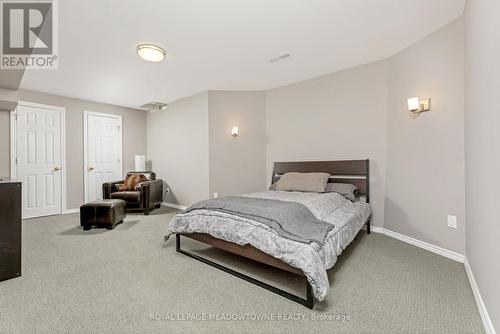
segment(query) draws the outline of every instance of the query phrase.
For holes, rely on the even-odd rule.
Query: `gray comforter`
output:
[[[299,203],[305,205],[317,219],[334,225],[333,229],[328,232],[324,245],[313,242],[308,244],[282,237],[270,227],[255,220],[239,217],[233,214],[219,211],[202,209],[176,214],[169,223],[169,231],[175,233],[206,233],[216,238],[240,245],[250,245],[304,272],[313,289],[314,295],[319,302],[326,298],[330,286],[326,270],[334,266],[338,257],[354,238],[371,214],[370,206],[366,203],[349,201],[337,193],[309,193],[274,191],[264,191],[256,193],[241,195],[245,197],[264,198]]]
[[[228,196],[220,198],[200,201],[194,204],[187,209],[186,214],[195,210],[207,210],[224,212],[235,215],[242,218],[251,219],[268,226],[281,236],[296,241],[304,243],[316,242],[320,245],[323,245],[328,232],[334,228],[334,225],[317,219],[305,205],[287,201],[239,196]]]

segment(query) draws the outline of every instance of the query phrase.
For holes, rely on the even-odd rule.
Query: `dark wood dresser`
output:
[[[5,179],[0,179],[0,281],[21,276],[21,188],[21,182]]]

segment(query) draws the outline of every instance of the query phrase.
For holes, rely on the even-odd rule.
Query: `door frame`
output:
[[[55,111],[59,111],[61,123],[60,121],[61,157],[61,212],[58,214],[64,214],[68,212],[67,204],[66,183],[66,136],[65,132],[66,124],[66,109],[63,107],[24,101],[19,101],[15,110],[10,111],[10,177],[16,180],[18,176],[17,169],[17,108],[21,106],[52,110]]]
[[[119,149],[119,162],[120,178],[123,178],[123,148],[122,144],[123,140],[123,119],[122,115],[90,111],[85,109],[83,112],[83,142],[84,158],[83,163],[84,185],[84,202],[87,202],[88,194],[87,185],[88,187],[88,176],[87,172],[88,162],[88,140],[87,136],[88,126],[88,119],[87,121],[89,115],[105,117],[114,118],[119,121],[119,141],[118,145]]]

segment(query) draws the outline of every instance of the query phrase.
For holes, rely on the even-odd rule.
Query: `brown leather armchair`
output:
[[[125,180],[103,183],[103,199],[121,199],[125,201],[127,211],[143,211],[144,215],[148,215],[151,210],[155,208],[159,208],[161,205],[163,197],[163,180],[159,179],[156,179],[156,173],[149,171],[143,172],[131,172],[127,173],[127,176],[133,174],[142,174],[147,177],[147,181],[141,183],[138,190],[132,191],[118,191],[116,185],[124,182]]]

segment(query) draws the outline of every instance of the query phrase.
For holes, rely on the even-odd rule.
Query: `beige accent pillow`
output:
[[[325,173],[309,173],[289,172],[281,176],[277,183],[276,188],[277,191],[292,191],[311,192],[315,192],[319,193],[324,192],[325,188],[331,174]]]

